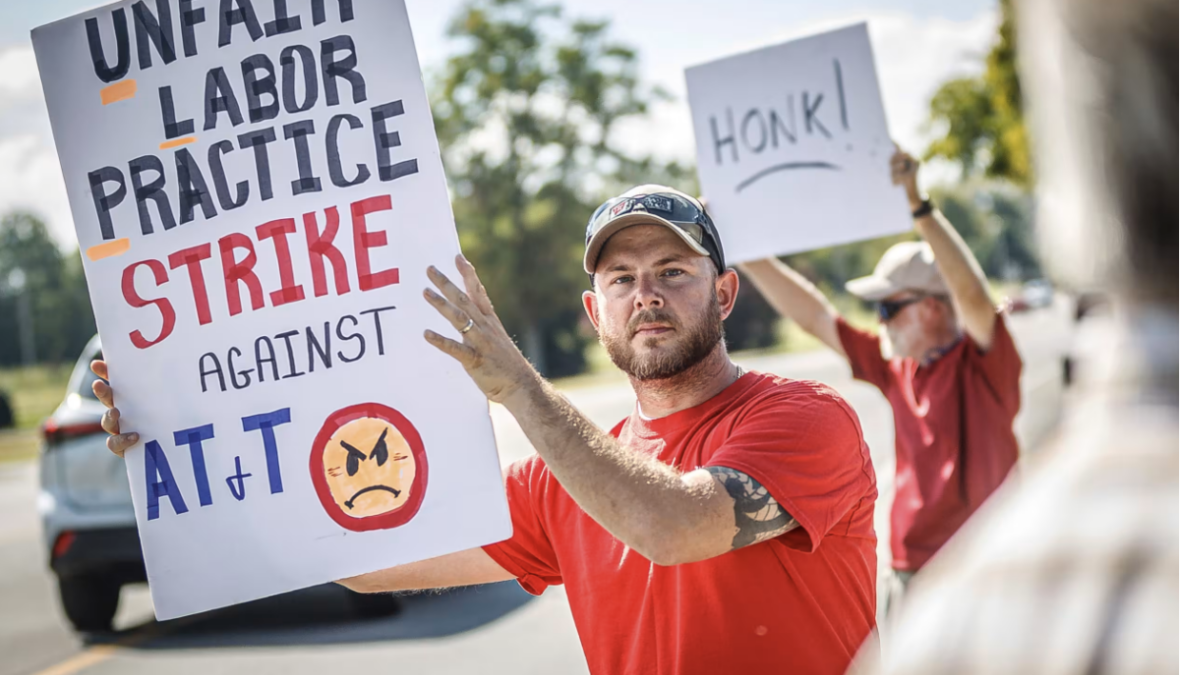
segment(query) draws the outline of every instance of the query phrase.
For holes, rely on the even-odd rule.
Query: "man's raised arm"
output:
[[[949,289],[963,328],[984,351],[991,347],[996,316],[985,276],[979,264],[962,238],[944,216],[936,210],[930,209],[922,215],[915,217],[915,229],[931,248],[938,267]],[[904,186],[909,203],[914,213],[922,210],[925,200],[917,186],[918,162],[910,155],[898,149],[891,160],[893,182]]]
[[[461,256],[455,261],[467,287],[465,293],[436,268],[428,273],[438,292],[427,290],[424,297],[464,336],[461,343],[427,330],[425,337],[431,344],[459,361],[481,390],[492,400],[507,407],[559,483],[584,511],[619,540],[658,565],[673,565],[707,559],[790,531],[798,525],[763,487],[743,472],[713,466],[683,473],[655,458],[631,451],[579,412],[532,368],[502,326],[473,267]],[[726,376],[736,380],[736,369],[730,362]]]
[[[793,321],[803,329],[843,356],[846,354],[837,331],[837,311],[822,292],[807,279],[774,257],[743,263],[739,265],[776,311]]]
[[[652,457],[632,452],[581,414],[546,382],[536,388],[523,391],[505,403],[553,474],[581,508],[618,539],[657,565],[672,565],[708,559],[792,531],[798,524],[760,483],[744,472],[719,466],[705,467],[684,473]]]

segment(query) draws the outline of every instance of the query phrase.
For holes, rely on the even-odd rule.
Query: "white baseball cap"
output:
[[[906,290],[933,295],[949,295],[949,290],[935,262],[933,253],[928,243],[911,241],[895,244],[884,254],[876,266],[872,275],[851,280],[846,283],[847,291],[865,300],[872,301],[882,300],[895,293]]]

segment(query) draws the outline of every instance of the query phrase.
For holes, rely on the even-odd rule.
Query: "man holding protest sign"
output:
[[[486,396],[510,409],[538,452],[505,469],[514,536],[507,541],[360,576],[343,582],[357,591],[376,592],[518,580],[530,593],[541,594],[549,584],[565,584],[590,669],[598,673],[783,672],[802,664],[807,673],[842,673],[875,622],[874,473],[857,415],[837,393],[821,384],[744,371],[728,358],[721,324],[735,305],[739,274],[726,266],[720,239],[708,213],[696,199],[662,186],[641,186],[603,204],[588,223],[585,267],[595,283],[582,300],[613,362],[627,373],[638,398],[637,410],[608,433],[591,423],[534,370],[509,338],[472,266],[460,256],[456,262],[466,290],[432,267],[425,298],[462,334],[461,342],[427,331],[428,342],[460,362]],[[136,434],[119,434],[119,412],[110,408],[103,421],[118,454],[136,441]],[[97,397],[111,406],[111,388],[97,382]]]
[[[849,326],[814,285],[773,257],[744,264],[742,268],[779,312],[847,358],[856,378],[876,385],[890,401],[895,419],[896,491],[891,520],[891,546],[895,579],[889,594],[889,606],[897,599],[913,576],[1002,482],[1016,462],[1018,450],[1012,425],[1020,405],[1021,361],[1002,315],[993,306],[983,272],[958,233],[918,190],[916,159],[898,149],[891,159],[892,181],[904,186],[918,233],[926,241],[898,243],[884,254],[871,276],[850,281],[846,290],[877,305],[883,333],[891,347],[891,359],[882,356],[882,338]]]

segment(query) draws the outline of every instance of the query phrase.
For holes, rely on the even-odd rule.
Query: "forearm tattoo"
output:
[[[737,531],[732,541],[732,551],[737,549],[770,539],[793,529],[799,525],[778,503],[762,485],[744,472],[720,466],[704,468],[722,485],[734,501],[734,512]]]

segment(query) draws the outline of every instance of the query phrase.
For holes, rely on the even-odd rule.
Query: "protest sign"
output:
[[[888,132],[865,23],[714,61],[687,69],[686,80],[697,144],[697,166],[702,189],[721,234],[729,263],[813,249],[907,231],[913,227],[902,188],[891,185],[889,166],[893,145]]]
[[[125,458],[157,617],[167,619],[503,540],[512,533],[486,401],[458,363],[424,342],[423,329],[451,330],[421,296],[430,264],[452,273],[458,246],[442,165],[404,2],[394,0],[142,0],[121,2],[35,29],[33,41],[89,286],[123,428],[141,433]]]

